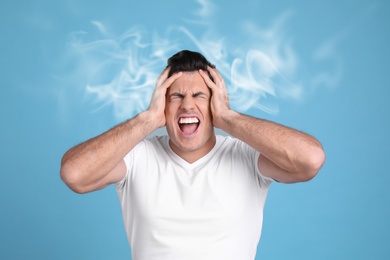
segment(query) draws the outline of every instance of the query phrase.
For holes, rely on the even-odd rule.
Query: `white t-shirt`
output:
[[[144,140],[135,147],[124,159],[127,167],[126,177],[120,182],[116,184],[118,196],[121,203],[124,224],[134,260],[254,260],[262,229],[263,209],[270,184],[272,180],[261,175],[258,170],[257,163],[259,153],[246,144],[239,140],[223,136],[217,136],[216,145],[208,154],[192,164],[188,163],[171,150],[168,136],[163,136]]]

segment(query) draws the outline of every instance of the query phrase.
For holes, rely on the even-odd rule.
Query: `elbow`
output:
[[[61,165],[60,172],[60,176],[62,180],[70,189],[76,193],[80,194],[84,194],[88,192],[88,190],[83,187],[80,175],[80,173],[72,168],[69,164],[64,163]]]
[[[303,182],[312,180],[318,173],[324,164],[325,162],[326,156],[324,151],[321,146],[311,151],[311,152],[306,161],[306,165],[305,174],[303,174],[302,179]]]

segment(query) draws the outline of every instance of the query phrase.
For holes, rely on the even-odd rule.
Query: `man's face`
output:
[[[184,72],[182,76],[175,81],[169,88],[166,95],[166,106],[165,110],[167,131],[170,138],[170,146],[178,155],[187,160],[193,161],[199,159],[210,151],[213,147],[215,143],[215,138],[210,107],[210,103],[211,93],[203,79],[197,71],[193,72]]]

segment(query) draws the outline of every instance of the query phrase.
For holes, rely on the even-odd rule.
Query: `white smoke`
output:
[[[78,73],[86,75],[87,84],[85,88],[86,97],[93,100],[98,105],[97,110],[107,106],[113,109],[115,118],[121,121],[131,117],[147,108],[158,76],[165,67],[167,59],[175,53],[183,49],[189,49],[201,52],[211,63],[215,64],[227,83],[231,107],[241,112],[245,112],[252,108],[273,114],[278,113],[277,98],[286,98],[296,100],[302,99],[304,91],[301,81],[297,82],[294,78],[298,69],[298,56],[289,42],[280,31],[291,16],[289,12],[285,13],[276,19],[270,28],[260,28],[254,23],[250,21],[242,21],[242,30],[248,36],[246,42],[235,47],[229,39],[219,35],[211,19],[216,16],[214,3],[207,0],[197,0],[200,8],[194,12],[194,19],[186,19],[188,26],[178,26],[168,27],[163,33],[152,32],[139,26],[132,27],[119,36],[111,35],[103,23],[99,21],[91,21],[99,34],[99,39],[87,40],[89,34],[85,32],[73,32],[69,40],[69,50],[78,65]],[[338,81],[341,75],[338,68],[335,75],[320,72],[311,84],[317,85],[327,81],[333,84]],[[317,52],[317,59],[323,59],[330,49],[325,47]],[[202,31],[201,35],[194,33],[194,31]]]

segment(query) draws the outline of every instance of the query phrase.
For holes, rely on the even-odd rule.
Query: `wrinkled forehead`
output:
[[[192,72],[183,72],[183,75],[179,78],[170,86],[168,90],[168,94],[176,92],[185,94],[185,93],[189,92],[190,93],[202,91],[203,92],[209,92],[209,89],[201,75],[196,71]]]

